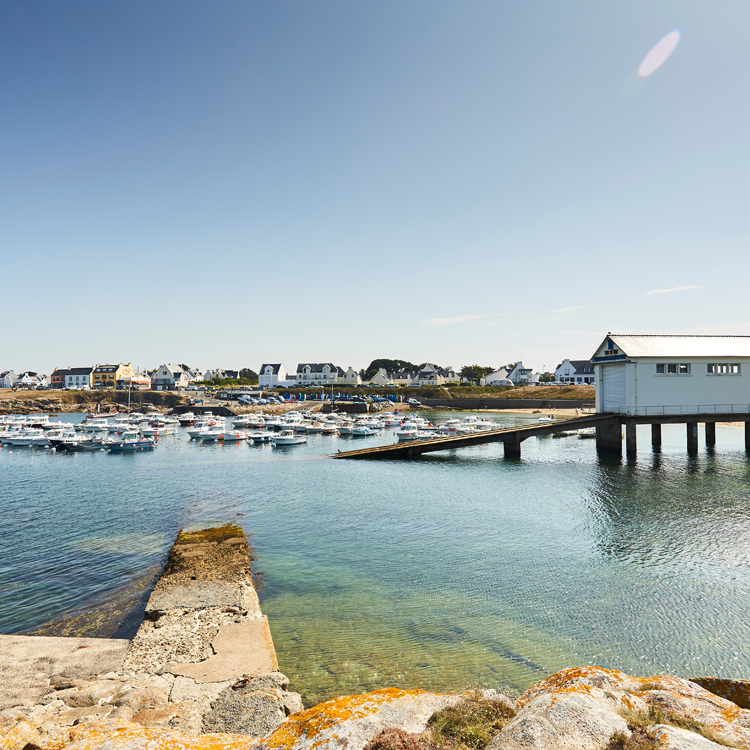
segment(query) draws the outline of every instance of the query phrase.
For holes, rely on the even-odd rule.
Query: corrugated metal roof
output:
[[[609,334],[609,337],[622,352],[631,357],[714,357],[718,358],[737,357],[750,357],[750,336],[712,336],[690,335],[627,335]]]

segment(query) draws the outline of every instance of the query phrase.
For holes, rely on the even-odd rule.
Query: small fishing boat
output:
[[[247,433],[240,431],[228,431],[221,434],[220,440],[225,443],[232,442],[239,442],[244,441],[248,439]]]
[[[153,450],[156,444],[154,439],[144,437],[137,431],[125,432],[118,440],[109,440],[105,442],[103,447],[108,448],[111,453],[117,453],[132,452],[148,450]]]
[[[200,440],[204,442],[210,442],[215,441],[221,439],[224,433],[224,428],[212,427],[199,433],[196,437]]]
[[[256,431],[248,433],[248,440],[253,444],[257,443],[259,444],[272,442],[274,440],[275,434],[269,431]]]
[[[351,428],[351,434],[356,437],[371,436],[376,434],[376,430],[372,427],[368,425],[356,425]]]
[[[293,429],[289,428],[287,429],[283,429],[280,434],[274,436],[273,443],[276,446],[280,446],[300,444],[307,442],[307,437],[302,435],[296,434]]]

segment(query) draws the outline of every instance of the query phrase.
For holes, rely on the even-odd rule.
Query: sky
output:
[[[534,370],[551,369],[564,358],[588,358],[607,332],[750,334],[747,287],[749,239],[750,4],[740,0],[511,1],[499,0],[300,0],[196,2],[192,0],[5,0],[0,6],[0,369],[36,370],[124,361],[143,367],[182,362],[194,367],[257,368],[264,362],[332,362],[359,369],[378,357],[459,367],[469,364],[496,366],[521,359]],[[674,31],[671,54],[656,70],[650,50]]]

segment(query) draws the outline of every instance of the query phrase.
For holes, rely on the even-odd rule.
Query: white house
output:
[[[278,364],[262,364],[258,375],[260,388],[272,388],[286,381],[287,377],[283,364]]]
[[[337,384],[344,385],[358,385],[362,383],[362,379],[358,372],[349,366],[346,371],[342,371],[342,369],[338,368],[339,372]]]
[[[393,385],[393,381],[389,373],[383,368],[379,368],[375,374],[368,382],[369,385],[374,386],[386,387],[387,386]]]
[[[182,367],[178,365],[164,364],[154,373],[151,379],[151,390],[161,391],[164,390],[175,390],[179,388],[185,388],[190,382]]]
[[[574,360],[564,359],[562,363],[558,365],[555,371],[555,377],[556,381],[567,383],[586,384],[594,384],[594,367],[591,360]]]
[[[592,357],[595,373],[597,411],[639,415],[750,412],[750,336],[654,335],[626,335],[608,334]]]
[[[18,377],[13,370],[8,370],[0,373],[0,388],[12,388],[14,384]]]
[[[395,385],[404,386],[410,386],[417,374],[409,371],[403,370],[399,371],[390,373],[390,377]]]
[[[211,380],[215,379],[222,380],[228,379],[232,377],[226,370],[220,368],[210,369],[205,371],[203,380]]]
[[[28,388],[34,388],[47,385],[47,375],[37,375],[36,373],[28,372],[24,372],[19,375],[14,384],[15,387]]]
[[[527,384],[532,381],[532,370],[528,368],[524,367],[523,363],[520,361],[516,363],[506,377],[515,385]]]
[[[447,383],[456,383],[460,382],[460,378],[450,366],[444,370],[440,370],[435,366],[431,364],[425,364],[423,368],[414,376],[411,385],[417,386],[430,385],[443,385]]]
[[[69,368],[65,374],[65,388],[90,388],[92,384],[92,374],[95,367],[78,367],[76,368]]]
[[[508,376],[509,374],[506,369],[502,368],[489,374],[480,378],[480,386],[504,386],[513,385],[513,382],[509,380]]]
[[[315,386],[335,384],[338,381],[339,371],[343,374],[343,370],[331,363],[302,363],[298,365],[296,375],[296,385],[301,386],[311,385]]]
[[[187,380],[191,383],[204,380],[204,376],[198,368],[188,368],[184,370]]]

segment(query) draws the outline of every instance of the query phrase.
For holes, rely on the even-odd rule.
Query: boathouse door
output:
[[[602,366],[602,403],[604,412],[620,412],[622,407],[626,407],[625,396],[625,364],[619,364],[615,365]]]

